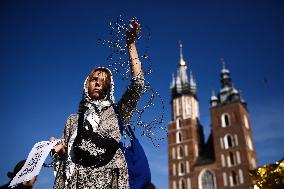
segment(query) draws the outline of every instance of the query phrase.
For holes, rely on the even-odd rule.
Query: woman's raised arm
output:
[[[129,22],[128,29],[126,32],[126,43],[128,48],[130,64],[131,76],[131,84],[128,86],[126,91],[120,100],[117,105],[117,113],[122,121],[125,123],[123,124],[128,124],[131,118],[140,98],[142,90],[144,86],[144,77],[142,69],[142,67],[136,47],[135,41],[136,41],[138,33],[140,32],[141,28],[139,24],[135,21],[133,20]]]

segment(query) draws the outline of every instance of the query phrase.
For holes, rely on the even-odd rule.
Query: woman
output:
[[[80,103],[78,114],[71,115],[67,120],[62,138],[62,142],[55,147],[55,153],[60,156],[61,161],[58,167],[55,183],[53,189],[59,189],[66,188],[71,189],[100,188],[114,188],[121,189],[129,188],[127,165],[123,154],[118,144],[121,137],[119,123],[128,124],[135,108],[139,100],[144,83],[141,63],[136,48],[135,42],[137,35],[140,30],[140,25],[135,21],[131,21],[129,25],[129,29],[126,33],[126,41],[128,49],[130,62],[131,76],[132,80],[125,93],[122,97],[119,102],[115,104],[114,97],[113,79],[110,70],[100,67],[93,70],[86,79],[84,83],[84,92],[83,97]],[[51,140],[55,140],[52,136]]]

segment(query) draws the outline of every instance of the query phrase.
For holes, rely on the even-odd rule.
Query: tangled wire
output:
[[[143,41],[144,48],[142,54],[139,58],[143,63],[144,77],[144,86],[139,106],[137,107],[131,120],[130,125],[132,129],[136,134],[140,134],[141,136],[145,136],[150,139],[154,146],[158,147],[160,145],[160,141],[167,137],[167,129],[164,127],[162,125],[164,118],[164,103],[162,98],[160,94],[154,89],[147,77],[153,73],[151,65],[151,60],[148,54],[148,43],[151,37],[148,27],[142,27],[144,31],[137,36],[137,41]],[[128,51],[126,41],[126,35],[127,27],[128,23],[124,22],[122,16],[119,16],[114,22],[110,22],[109,40],[98,39],[98,42],[100,45],[108,47],[110,50],[110,55],[107,57],[108,67],[111,70],[116,74],[123,80],[130,80],[130,61],[128,57]],[[125,133],[123,138],[127,138]],[[133,18],[132,20],[137,20],[137,18]]]

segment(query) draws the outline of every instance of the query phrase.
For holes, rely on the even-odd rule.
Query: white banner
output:
[[[25,163],[21,170],[18,172],[11,182],[9,186],[13,188],[14,187],[19,184],[23,182],[31,180],[33,177],[38,175],[42,167],[42,166],[51,150],[52,150],[57,143],[61,141],[60,140],[56,140],[54,141],[44,141],[36,143],[31,150]]]

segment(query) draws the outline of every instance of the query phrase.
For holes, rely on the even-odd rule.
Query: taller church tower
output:
[[[199,106],[198,99],[196,93],[196,83],[194,80],[191,69],[190,71],[189,69],[190,75],[188,79],[187,70],[188,67],[183,57],[182,45],[180,42],[180,59],[178,64],[178,68],[176,78],[173,74],[173,78],[170,89],[172,97],[171,101],[172,111],[172,119],[168,126],[169,139],[168,137],[168,149],[169,171],[169,185],[171,189],[183,188],[187,188],[190,184],[189,174],[191,165],[195,162],[200,152],[203,140],[203,135],[199,134],[203,132],[202,127],[199,122]]]

